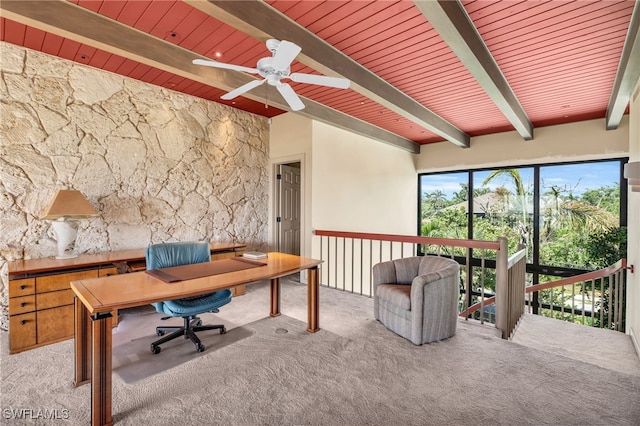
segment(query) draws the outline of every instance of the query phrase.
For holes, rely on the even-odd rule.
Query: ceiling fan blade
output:
[[[221,99],[226,100],[230,100],[251,90],[254,88],[259,86],[267,80],[263,79],[261,80],[254,80],[239,87],[221,96]]]
[[[208,66],[218,68],[227,69],[245,72],[250,73],[254,73],[252,74],[258,73],[258,69],[231,64],[224,63],[212,60],[194,59],[192,64]]]
[[[296,82],[313,84],[336,88],[345,89],[349,88],[350,84],[350,80],[344,78],[325,76],[309,74],[297,73],[292,73],[289,77],[292,81]]]
[[[289,84],[283,83],[279,83],[276,87],[285,100],[289,105],[293,111],[297,111],[303,109],[305,106]]]
[[[273,58],[272,65],[276,70],[283,70],[287,69],[298,54],[301,50],[301,47],[291,42],[284,40],[282,40],[277,48],[276,52]]]

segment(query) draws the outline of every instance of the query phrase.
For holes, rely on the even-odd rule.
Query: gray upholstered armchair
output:
[[[453,336],[456,330],[459,292],[459,264],[454,260],[448,258],[435,256],[422,256],[394,260],[377,264],[373,266],[374,317],[392,331],[418,345],[441,340]]]

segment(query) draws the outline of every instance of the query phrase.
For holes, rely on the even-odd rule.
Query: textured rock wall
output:
[[[0,327],[6,329],[8,296],[7,261],[56,255],[56,246],[49,223],[38,218],[58,188],[79,189],[99,212],[97,217],[81,221],[75,251],[91,253],[144,247],[151,243],[184,240],[235,241],[248,243],[251,249],[265,249],[267,240],[268,187],[268,124],[266,119],[210,102],[1,42],[0,123]]]

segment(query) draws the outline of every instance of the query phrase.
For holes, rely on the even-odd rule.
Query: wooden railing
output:
[[[487,317],[500,329],[506,338],[511,335],[522,313],[520,307],[524,298],[524,277],[519,268],[517,275],[509,272],[513,267],[521,267],[524,257],[508,258],[507,249],[507,239],[501,238],[497,241],[469,240],[399,235],[316,230],[313,242],[313,256],[324,260],[320,272],[320,283],[329,287],[373,297],[372,268],[377,263],[400,258],[414,256],[425,253],[453,258],[461,264],[461,292],[460,309],[465,311],[478,300],[481,306],[490,305],[488,301],[494,294],[488,289],[487,282],[495,277],[496,290],[505,289],[499,307],[495,313],[482,311],[478,313],[480,321],[484,322]],[[496,273],[486,265],[496,263]]]
[[[603,269],[549,282],[529,286],[525,288],[525,296],[521,305],[524,312],[526,305],[531,313],[533,306],[533,294],[538,293],[538,313],[543,316],[556,317],[577,323],[620,331],[624,332],[625,288],[625,270],[633,268],[628,266],[626,259],[621,259],[613,265]],[[469,315],[491,304],[496,303],[495,296],[468,307],[461,315]]]
[[[498,279],[496,290],[496,327],[501,330],[503,339],[510,339],[515,331],[518,324],[524,313],[524,307],[526,272],[526,249],[521,246],[519,251],[507,259],[506,265],[502,265],[499,258],[496,275]]]
[[[537,284],[526,288],[526,294],[531,295],[538,292],[538,314],[580,323],[624,332],[624,307],[626,277],[625,270],[629,268],[626,259],[621,259],[613,265],[603,269],[549,282]],[[526,302],[531,311],[533,297],[528,297]],[[549,290],[548,294],[543,290]]]

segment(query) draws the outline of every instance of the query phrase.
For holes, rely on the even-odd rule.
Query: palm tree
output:
[[[543,228],[544,236],[547,240],[552,236],[553,230],[563,227],[569,228],[579,232],[586,231],[587,233],[596,232],[603,232],[611,229],[617,226],[617,220],[615,216],[602,208],[583,201],[573,200],[557,200],[552,204],[547,205],[544,209],[544,221]]]
[[[492,172],[485,178],[482,184],[484,186],[497,177],[505,176],[509,180],[511,180],[516,191],[514,203],[514,209],[520,214],[520,218],[516,226],[516,228],[520,236],[520,244],[528,246],[530,231],[527,204],[527,195],[520,172],[516,169],[500,169]],[[506,200],[507,205],[512,204],[509,196],[509,192],[506,188],[502,187],[495,191]]]

